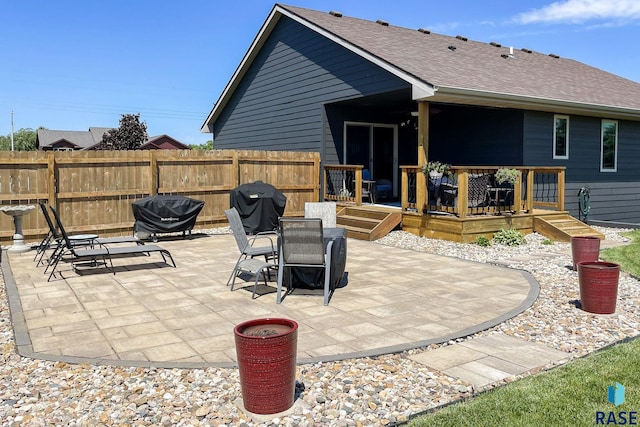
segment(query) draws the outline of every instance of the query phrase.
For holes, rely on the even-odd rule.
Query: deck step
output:
[[[571,242],[571,237],[580,236],[592,236],[604,239],[604,235],[586,224],[567,214],[561,214],[557,217],[552,217],[546,218],[537,216],[534,220],[534,231],[535,231],[551,239],[563,242]]]
[[[336,221],[338,226],[345,228],[347,237],[363,240],[376,240],[383,237],[398,226],[402,220],[401,210],[374,206],[353,207],[349,206],[341,209],[337,214]]]

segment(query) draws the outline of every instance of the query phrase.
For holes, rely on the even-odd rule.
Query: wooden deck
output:
[[[569,242],[572,236],[596,236],[603,239],[602,234],[569,215],[564,209],[564,167],[534,167],[514,166],[518,173],[515,183],[510,187],[499,187],[492,184],[495,175],[500,168],[496,166],[452,166],[449,179],[455,184],[441,182],[433,188],[419,166],[402,166],[400,206],[389,213],[390,208],[377,205],[362,205],[362,165],[326,165],[324,200],[333,200],[339,205],[351,205],[338,214],[337,223],[346,228],[348,236],[361,239],[376,240],[399,225],[404,230],[420,236],[466,243],[474,242],[481,236],[491,239],[495,233],[503,229],[515,229],[525,234],[536,231],[553,240]],[[385,219],[384,225],[379,224]]]
[[[558,215],[555,211],[539,211],[532,214],[506,215],[481,215],[462,218],[452,215],[435,213],[431,214],[421,214],[405,212],[402,217],[402,229],[419,236],[434,238],[466,243],[474,242],[480,235],[491,239],[495,233],[501,229],[516,229],[524,234],[528,234],[534,231],[534,219],[537,215],[546,216]]]

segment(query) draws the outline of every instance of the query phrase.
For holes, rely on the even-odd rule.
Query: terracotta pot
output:
[[[616,308],[618,285],[620,266],[615,263],[596,261],[592,262],[582,262],[578,263],[578,273],[580,289],[580,297],[582,309],[590,313],[603,314],[609,314],[614,313]]]
[[[577,263],[585,261],[597,261],[599,258],[600,240],[598,237],[590,236],[580,236],[578,237],[571,237],[571,243],[573,263],[573,269],[577,271]]]
[[[244,407],[247,411],[257,414],[273,414],[285,411],[293,405],[295,394],[295,385],[298,324],[294,320],[278,318],[265,318],[247,321],[236,326],[234,330],[236,349]]]

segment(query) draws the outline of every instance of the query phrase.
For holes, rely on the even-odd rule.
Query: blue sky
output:
[[[266,0],[221,1],[217,0],[110,0],[104,1],[46,0],[3,1],[0,32],[0,135],[9,135],[11,127],[11,110],[14,114],[14,129],[43,127],[59,130],[87,130],[90,126],[117,127],[121,114],[140,113],[150,135],[167,134],[187,144],[201,144],[212,137],[199,132],[200,127],[274,5]],[[412,28],[428,28],[434,32],[486,42],[494,41],[518,49],[524,47],[577,60],[640,83],[640,56],[636,47],[640,36],[640,0],[561,0],[557,1],[403,0],[292,0],[284,3],[324,11],[337,10],[346,15],[370,20],[383,19],[394,25]]]

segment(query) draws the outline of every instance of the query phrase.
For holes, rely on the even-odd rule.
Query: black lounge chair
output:
[[[130,256],[145,255],[149,256],[151,252],[159,252],[162,256],[164,262],[168,264],[167,256],[171,261],[175,269],[176,265],[169,251],[156,245],[148,245],[122,246],[108,247],[101,244],[92,248],[88,246],[78,247],[72,243],[63,226],[56,210],[52,207],[50,207],[61,234],[64,247],[51,262],[52,269],[47,281],[50,281],[53,276],[60,261],[66,256],[70,256],[70,261],[74,262],[82,260],[91,260],[93,265],[101,265],[99,261],[112,271],[115,276],[115,271],[112,260],[112,256]]]
[[[49,265],[60,252],[64,250],[65,245],[62,236],[58,233],[48,212],[45,203],[41,202],[39,204],[44,217],[49,227],[49,232],[40,243],[36,249],[36,254],[34,258],[36,262],[36,266],[39,266],[47,250],[54,249],[48,260]],[[72,244],[77,247],[83,246],[115,244],[130,243],[135,243],[143,246],[144,242],[133,236],[124,236],[104,238],[87,239],[86,236],[78,235],[70,235],[69,238]],[[47,268],[45,272],[49,269]]]

